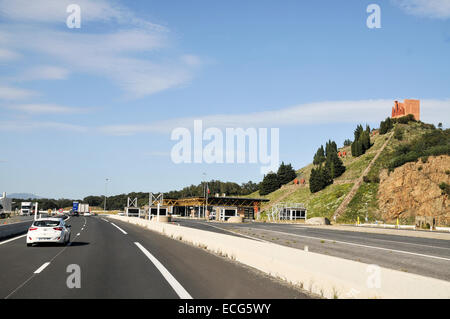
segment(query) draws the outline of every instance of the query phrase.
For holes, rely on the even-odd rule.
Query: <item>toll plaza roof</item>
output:
[[[207,197],[209,198],[201,197],[186,197],[188,198],[172,199],[168,199],[164,198],[163,205],[174,206],[199,206],[206,205],[207,200],[208,205],[215,206],[222,206],[245,207],[249,207],[260,206],[261,202],[268,202],[270,199],[258,198],[232,197]]]

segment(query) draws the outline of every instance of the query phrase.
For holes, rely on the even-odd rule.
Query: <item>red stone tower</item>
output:
[[[396,118],[408,115],[408,114],[412,114],[414,116],[415,120],[419,121],[420,119],[420,100],[417,100],[405,99],[403,104],[396,101],[394,107],[392,107],[392,118]]]

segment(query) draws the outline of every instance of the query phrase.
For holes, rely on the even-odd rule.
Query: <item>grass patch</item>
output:
[[[378,218],[378,206],[377,195],[379,184],[377,183],[363,183],[359,188],[355,195],[349,204],[345,212],[339,219],[340,222],[355,222],[359,216],[361,222],[365,221],[366,213],[370,222],[374,220]]]

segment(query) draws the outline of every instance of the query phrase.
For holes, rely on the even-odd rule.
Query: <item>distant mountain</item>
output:
[[[16,193],[8,194],[7,192],[7,196],[8,198],[25,199],[38,199],[42,198],[42,197],[29,193]]]

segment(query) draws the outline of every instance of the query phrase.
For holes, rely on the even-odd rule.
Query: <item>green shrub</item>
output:
[[[403,140],[403,129],[399,128],[401,127],[396,127],[396,129],[394,131],[394,138],[400,141]]]
[[[441,130],[433,129],[432,131],[417,138],[409,143],[400,145],[393,151],[392,157],[388,165],[390,171],[408,162],[416,162],[420,157],[425,164],[429,156],[450,155],[450,130]]]
[[[442,190],[442,194],[445,195],[445,193],[448,197],[450,194],[450,185],[444,182],[443,182],[439,184],[440,189]]]

